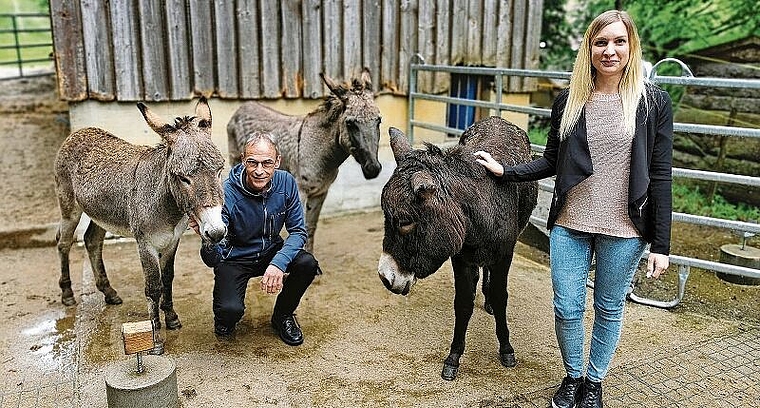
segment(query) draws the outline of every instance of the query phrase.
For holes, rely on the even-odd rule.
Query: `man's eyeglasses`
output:
[[[273,169],[275,166],[275,161],[271,160],[265,160],[261,162],[251,158],[249,158],[245,160],[245,165],[248,167],[258,168],[260,164],[264,169],[269,170]]]

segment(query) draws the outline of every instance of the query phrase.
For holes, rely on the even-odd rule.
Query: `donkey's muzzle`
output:
[[[372,179],[378,176],[382,169],[382,165],[378,162],[366,162],[362,167],[363,176],[367,179]]]
[[[212,228],[203,231],[203,233],[205,240],[215,243],[219,242],[226,236],[227,230],[226,226],[222,226],[221,228]]]

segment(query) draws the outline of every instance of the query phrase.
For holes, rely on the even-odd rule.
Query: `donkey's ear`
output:
[[[416,196],[422,199],[428,199],[434,195],[438,188],[437,184],[431,174],[426,171],[419,171],[412,174],[410,181],[413,190]]]
[[[153,113],[146,105],[141,102],[137,102],[137,107],[141,112],[144,118],[151,129],[162,137],[162,138],[167,139],[167,135],[171,133],[174,129],[171,125],[165,122],[158,116]],[[167,140],[168,143],[174,140]]]
[[[366,67],[364,67],[361,74],[361,79],[364,85],[363,84],[364,88],[365,89],[369,91],[373,91],[372,86],[371,77],[369,69]]]
[[[325,84],[330,90],[334,94],[340,98],[344,96],[347,90],[340,84],[334,80],[323,73],[320,73],[320,76]]]
[[[209,105],[205,96],[201,96],[201,97],[196,106],[195,111],[195,116],[201,119],[199,126],[203,128],[211,128],[212,122],[212,117]]]
[[[394,127],[390,127],[389,130],[390,141],[390,145],[397,163],[402,159],[405,154],[409,152],[412,148],[405,134],[400,130]]]

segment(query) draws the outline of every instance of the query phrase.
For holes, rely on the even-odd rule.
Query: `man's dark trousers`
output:
[[[221,326],[228,329],[233,329],[238,321],[242,318],[245,308],[244,301],[248,282],[252,277],[262,277],[276,251],[272,251],[271,256],[266,256],[256,261],[226,261],[221,263],[214,268],[215,279],[213,294],[213,307],[214,317],[216,327]],[[293,314],[306,290],[316,275],[321,273],[318,263],[312,254],[302,249],[288,266],[285,272],[288,276],[284,279],[283,288],[277,297],[272,316],[280,316]]]

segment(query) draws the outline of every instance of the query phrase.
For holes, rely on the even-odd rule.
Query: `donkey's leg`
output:
[[[106,231],[95,223],[94,221],[90,221],[85,233],[84,238],[85,243],[96,284],[97,289],[101,291],[105,297],[105,303],[114,305],[122,303],[122,299],[118,296],[116,291],[111,286],[107,276],[102,256],[102,250]]]
[[[152,320],[155,328],[160,330],[161,326],[159,311],[162,290],[160,276],[160,264],[158,251],[149,243],[142,239],[138,239],[138,250],[143,270],[145,281],[145,294],[148,304],[148,311],[150,319]]]
[[[73,200],[64,200],[59,197],[59,203],[61,207],[62,216],[56,234],[57,248],[59,256],[61,273],[59,280],[59,286],[62,292],[61,297],[62,304],[66,306],[73,306],[76,302],[71,285],[70,268],[70,264],[69,260],[70,250],[74,240],[74,233],[83,212],[74,204]]]
[[[173,247],[161,253],[160,264],[160,268],[162,288],[162,295],[160,309],[164,311],[166,328],[172,330],[181,328],[181,322],[173,307],[173,300],[172,293],[174,273],[174,262],[179,241],[177,241]]]
[[[306,198],[304,207],[305,215],[305,219],[308,235],[305,248],[308,252],[313,253],[313,244],[318,222],[322,207],[326,198],[327,192],[326,192],[315,195],[311,195]]]
[[[514,367],[516,364],[514,350],[509,340],[509,332],[506,313],[508,296],[507,281],[509,270],[513,256],[513,245],[508,248],[512,248],[502,259],[490,268],[490,299],[494,315],[496,330],[496,334],[500,345],[499,350],[500,361],[503,366],[508,367]]]
[[[478,273],[478,266],[466,263],[458,255],[452,258],[452,264],[454,272],[455,288],[455,296],[454,300],[455,318],[454,334],[450,349],[450,353],[444,362],[444,364],[441,376],[444,380],[451,380],[455,379],[459,365],[459,360],[465,349],[465,337],[469,321],[473,313],[474,306],[475,292],[477,287]]]
[[[482,280],[482,292],[484,296],[484,304],[483,306],[485,311],[489,314],[493,315],[493,309],[490,300],[490,271],[488,267],[483,267],[482,270],[483,277]]]

